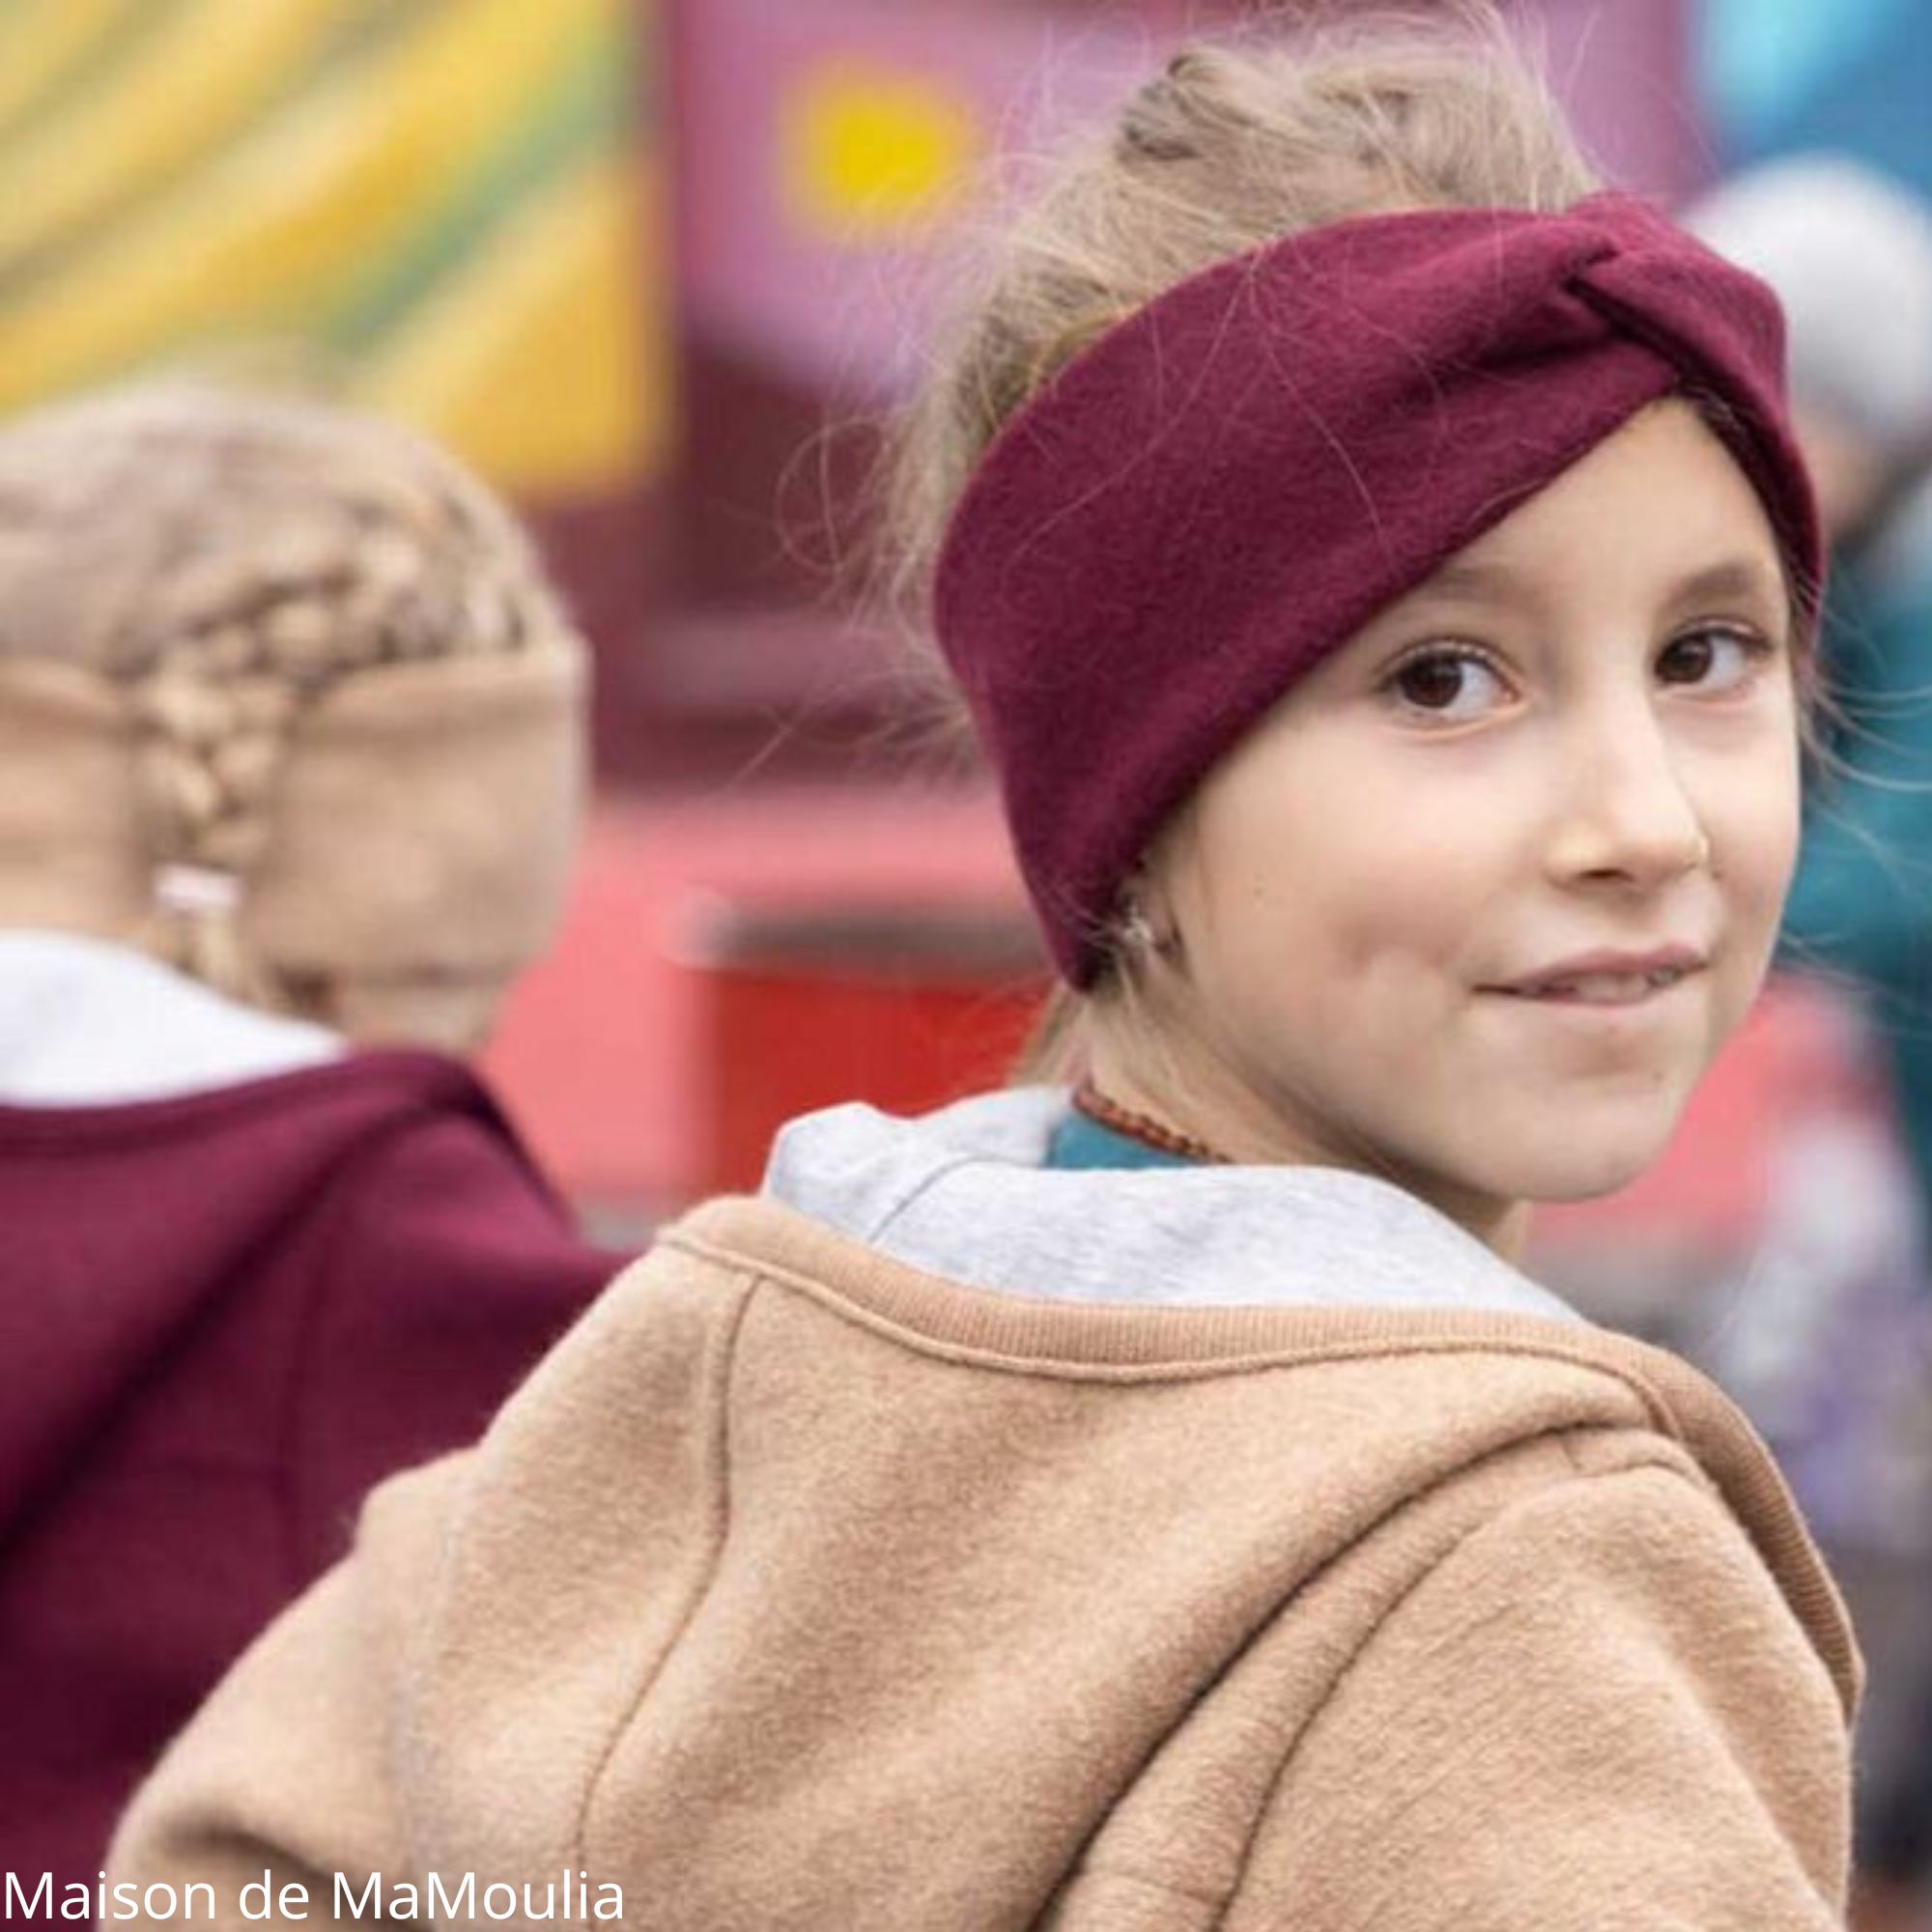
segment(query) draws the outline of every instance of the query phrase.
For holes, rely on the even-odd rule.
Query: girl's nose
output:
[[[1573,736],[1559,753],[1556,808],[1547,847],[1550,875],[1565,886],[1596,881],[1652,890],[1709,864],[1711,843],[1664,730],[1650,709],[1632,706]]]

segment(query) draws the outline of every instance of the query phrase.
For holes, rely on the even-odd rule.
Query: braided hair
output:
[[[382,666],[514,655],[576,641],[520,527],[480,484],[430,443],[389,422],[305,401],[205,386],[142,386],[48,408],[0,432],[0,661],[50,658],[94,673],[124,693],[135,723],[154,903],[134,943],[226,994],[270,1009],[331,1017],[316,988],[292,983],[255,945],[238,910],[273,839],[277,802],[304,716],[344,680]]]

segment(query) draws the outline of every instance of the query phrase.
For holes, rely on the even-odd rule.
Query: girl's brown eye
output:
[[[1696,684],[1708,676],[1715,654],[1714,639],[1709,632],[1699,632],[1675,639],[1665,647],[1659,660],[1659,670],[1665,682],[1680,684]]]
[[[1441,710],[1452,708],[1463,694],[1467,680],[1468,668],[1464,662],[1444,652],[1414,660],[1401,668],[1396,676],[1396,688],[1406,701],[1421,709]]]
[[[1775,653],[1775,645],[1752,631],[1729,625],[1709,624],[1684,634],[1665,644],[1657,659],[1657,675],[1664,684],[1724,692],[1747,686],[1753,671]]]
[[[1500,674],[1484,654],[1473,647],[1448,645],[1419,650],[1388,672],[1382,687],[1402,708],[1409,713],[1440,721],[1457,722],[1481,716],[1508,699],[1508,688]]]

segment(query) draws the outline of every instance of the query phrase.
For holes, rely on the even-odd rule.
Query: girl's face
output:
[[[1622,1185],[1659,1152],[1694,1081],[1751,1002],[1767,965],[1797,846],[1799,749],[1789,612],[1777,551],[1759,500],[1722,445],[1685,402],[1651,407],[1368,625],[1305,678],[1214,770],[1150,856],[1143,904],[1179,936],[1179,1066],[1235,1154],[1266,1152],[1386,1174],[1498,1245],[1513,1244],[1524,1201],[1586,1198]]]

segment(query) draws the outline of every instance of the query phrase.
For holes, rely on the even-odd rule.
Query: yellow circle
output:
[[[781,145],[783,198],[796,218],[823,236],[842,241],[894,237],[936,223],[962,188],[980,143],[974,102],[923,74],[840,56],[819,62],[801,73],[783,109]]]

